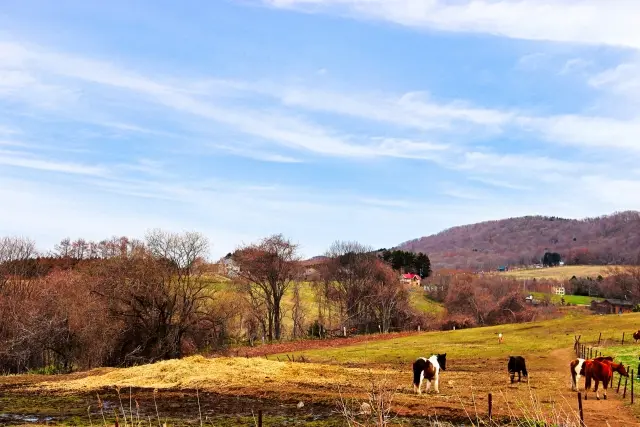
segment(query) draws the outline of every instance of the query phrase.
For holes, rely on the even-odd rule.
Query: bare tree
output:
[[[26,271],[30,266],[26,263],[37,256],[37,254],[35,242],[27,238],[19,237],[2,237],[0,240],[0,292],[10,279],[18,280],[24,278]]]
[[[267,319],[267,334],[270,341],[274,339],[279,340],[282,334],[282,300],[288,288],[299,277],[300,265],[300,260],[297,252],[298,246],[282,236],[280,233],[263,239],[257,243],[240,248],[232,256],[239,268],[238,276],[242,279],[243,289],[254,302],[264,302]]]
[[[182,270],[191,269],[199,258],[206,257],[209,251],[209,244],[208,240],[203,234],[196,232],[185,232],[181,234],[177,233],[167,232],[160,229],[152,229],[146,235],[146,246],[154,256],[163,258],[173,263]]]
[[[371,294],[371,283],[377,259],[370,248],[355,242],[344,242],[336,241],[325,254],[329,259],[324,267],[324,291],[328,299],[337,303],[348,327],[357,326],[367,322],[368,310]]]
[[[293,286],[293,303],[291,317],[292,317],[293,325],[292,332],[293,338],[299,338],[304,336],[304,331],[305,313],[302,306],[302,301],[300,293],[300,283],[296,282]]]
[[[192,268],[196,259],[205,257],[208,242],[198,234],[186,233],[181,236],[156,230],[149,234],[148,248],[139,248],[128,256],[108,259],[93,268],[95,279],[94,291],[108,302],[109,312],[113,318],[123,323],[124,329],[120,343],[116,353],[118,360],[125,359],[127,363],[138,361],[144,362],[181,356],[183,339],[188,335],[193,335],[207,322],[211,328],[214,317],[209,311],[214,291],[203,277],[201,272]]]

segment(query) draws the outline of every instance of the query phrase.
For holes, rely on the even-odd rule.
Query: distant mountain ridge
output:
[[[424,252],[430,257],[431,263],[435,268],[477,269],[490,270],[502,265],[525,265],[539,263],[545,251],[558,252],[567,264],[640,264],[640,211],[625,211],[603,216],[583,219],[571,219],[541,216],[526,216],[453,227],[433,235],[419,238],[399,244],[396,248],[416,252]]]

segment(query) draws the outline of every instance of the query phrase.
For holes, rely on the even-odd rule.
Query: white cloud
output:
[[[387,21],[406,26],[458,32],[484,33],[517,39],[609,45],[640,48],[640,27],[637,23],[640,12],[640,3],[634,0],[462,0],[453,2],[444,0],[262,0],[262,3],[275,7],[298,9],[305,11],[334,13],[368,19]]]
[[[82,175],[104,176],[107,172],[107,169],[101,166],[78,164],[80,163],[62,162],[34,157],[28,153],[0,150],[0,165],[10,166],[20,168],[24,168],[43,171]]]
[[[623,63],[613,68],[600,73],[593,76],[589,79],[589,83],[596,88],[607,89],[622,97],[635,102],[640,102],[640,57],[634,61]]]

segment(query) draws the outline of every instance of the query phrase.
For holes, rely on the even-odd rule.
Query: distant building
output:
[[[240,269],[238,265],[229,257],[225,257],[220,261],[219,266],[219,273],[230,278],[234,278],[238,276]]]
[[[634,304],[630,301],[623,300],[617,299],[606,299],[602,301],[593,300],[590,305],[591,310],[599,314],[615,314],[632,312]]]
[[[505,272],[509,270],[508,266],[501,266],[496,269],[500,272]]]
[[[565,287],[561,285],[559,286],[552,286],[551,290],[552,292],[553,293],[557,295],[564,296],[565,294]]]
[[[422,278],[417,274],[409,273],[407,274],[403,274],[401,277],[401,282],[405,284],[418,285],[420,285]]]

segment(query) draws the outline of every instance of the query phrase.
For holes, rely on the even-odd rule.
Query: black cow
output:
[[[510,375],[511,383],[514,383],[515,373],[518,372],[518,382],[521,382],[521,375],[528,381],[528,373],[526,367],[525,359],[521,356],[509,356],[508,367],[508,371]]]

